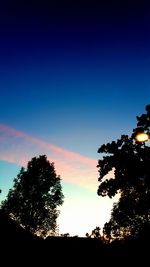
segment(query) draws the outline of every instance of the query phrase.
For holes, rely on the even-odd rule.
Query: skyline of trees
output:
[[[1,205],[1,210],[7,214],[21,225],[26,229],[33,233],[38,233],[38,235],[46,236],[48,234],[55,234],[57,229],[57,225],[56,220],[59,215],[59,211],[57,207],[63,204],[64,195],[62,194],[61,180],[60,176],[56,174],[54,163],[50,163],[45,155],[41,155],[38,157],[34,157],[28,162],[26,170],[23,166],[14,181],[13,189],[10,189],[6,198]]]
[[[122,135],[121,138],[108,144],[104,144],[98,149],[98,153],[103,153],[103,159],[98,161],[99,175],[99,179],[100,184],[97,193],[101,196],[108,196],[111,198],[118,193],[120,193],[119,201],[113,205],[110,221],[104,225],[104,234],[117,238],[122,238],[131,235],[135,236],[138,235],[142,228],[146,225],[150,225],[150,147],[143,142],[138,142],[134,139],[136,134],[142,132],[150,133],[150,105],[146,105],[146,113],[139,116],[137,116],[137,128],[133,129],[131,136],[126,135]],[[114,177],[105,180],[105,175],[114,168]]]
[[[98,180],[100,184],[97,191],[98,195],[103,197],[107,196],[113,198],[118,192],[120,195],[119,201],[113,204],[110,220],[105,223],[101,234],[99,226],[92,230],[91,234],[85,234],[85,236],[105,237],[109,241],[114,238],[124,238],[128,236],[135,236],[139,235],[144,227],[150,227],[150,151],[150,147],[144,142],[139,142],[135,140],[136,134],[141,132],[150,133],[150,105],[146,105],[146,114],[137,117],[137,127],[133,131],[130,136],[123,134],[120,139],[102,145],[97,151],[103,155],[97,166],[99,174]],[[26,169],[22,167],[20,172],[14,180],[14,184],[13,188],[9,190],[6,200],[2,201],[0,209],[8,214],[26,229],[33,233],[37,233],[43,237],[49,234],[55,235],[57,231],[57,225],[56,221],[59,215],[59,211],[57,210],[57,206],[62,206],[64,197],[62,190],[60,176],[56,174],[54,163],[50,163],[47,159],[46,155],[41,156],[32,158],[28,163]],[[112,170],[114,170],[114,177],[107,179],[104,177]]]

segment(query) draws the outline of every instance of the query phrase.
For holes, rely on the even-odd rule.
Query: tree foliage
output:
[[[60,176],[57,175],[55,170],[54,163],[50,163],[45,155],[42,155],[38,157],[34,157],[29,161],[27,165],[27,169],[22,167],[18,175],[14,180],[14,184],[12,189],[10,189],[7,198],[2,203],[1,208],[4,212],[8,214],[26,229],[33,233],[37,233],[41,235],[46,235],[50,232],[55,233],[57,227],[56,220],[59,214],[57,207],[63,204],[63,200],[64,196],[62,192],[61,182]]]
[[[101,237],[101,232],[100,234],[101,228],[98,226],[97,226],[92,230],[91,234],[87,233],[84,235],[88,238],[95,238],[100,239]]]
[[[100,184],[98,190],[98,195],[103,196],[108,196],[111,198],[120,192],[120,198],[118,202],[113,205],[111,216],[109,223],[106,223],[103,231],[108,236],[112,235],[119,238],[129,235],[137,235],[143,226],[150,223],[150,147],[143,142],[136,142],[134,138],[137,133],[142,132],[150,133],[150,105],[146,105],[146,114],[143,114],[137,118],[137,125],[130,137],[127,135],[122,135],[120,139],[111,143],[105,144],[98,149],[98,153],[104,153],[102,160],[98,160],[99,175],[99,179]],[[105,176],[112,170],[114,170],[114,177],[107,180]]]
[[[92,230],[91,237],[96,238],[101,238],[101,236],[100,229],[101,231],[100,227],[97,226],[97,227]]]

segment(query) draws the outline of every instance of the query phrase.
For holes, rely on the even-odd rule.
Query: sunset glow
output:
[[[150,80],[149,76],[150,62],[150,21],[149,10],[139,1],[134,5],[129,1],[111,1],[107,5],[107,1],[81,0],[49,1],[33,4],[34,1],[13,1],[9,0],[1,2],[0,15],[0,190],[1,188],[0,200],[5,199],[9,190],[13,185],[13,180],[20,171],[21,166],[25,167],[32,157],[45,154],[50,162],[54,162],[56,172],[60,175],[65,197],[58,220],[60,233],[68,232],[75,235],[83,235],[97,226],[102,227],[109,219],[112,206],[118,197],[110,199],[106,197],[101,197],[97,195],[99,183],[98,160],[108,156],[97,152],[100,146],[117,140],[124,134],[130,136],[136,125],[136,116],[143,113],[144,107],[148,104],[150,97]],[[113,178],[114,174],[112,169],[106,178]]]

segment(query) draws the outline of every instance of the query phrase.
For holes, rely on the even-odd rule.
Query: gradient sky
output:
[[[98,148],[104,143],[115,140],[122,134],[131,134],[132,130],[136,125],[136,116],[145,112],[145,106],[150,103],[150,10],[145,1],[105,1],[98,4],[96,0],[86,1],[51,1],[49,5],[44,1],[32,1],[28,4],[23,1],[13,1],[5,0],[0,7],[0,186],[2,190],[1,199],[5,198],[9,188],[13,186],[13,179],[18,173],[22,165],[25,166],[30,157],[46,154],[50,160],[55,162],[56,172],[61,175],[65,200],[58,220],[60,233],[68,232],[72,235],[83,235],[98,226],[102,227],[109,218],[110,210],[114,200],[97,196],[98,180],[98,171],[96,167],[98,159],[102,156],[97,153]]]

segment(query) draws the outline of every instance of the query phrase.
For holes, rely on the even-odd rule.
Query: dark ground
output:
[[[44,240],[35,236],[34,236],[19,226],[12,220],[0,213],[0,261],[6,263],[1,266],[6,266],[11,264],[13,266],[24,266],[28,265],[39,266],[64,265],[68,266],[81,265],[86,266],[93,265],[101,266],[105,264],[106,266],[110,266],[115,264],[115,266],[125,265],[142,266],[148,266],[150,257],[149,238],[144,239],[140,240],[133,240],[127,241],[123,243],[119,242],[115,242],[110,245],[105,245],[98,239],[75,237],[50,237]]]

